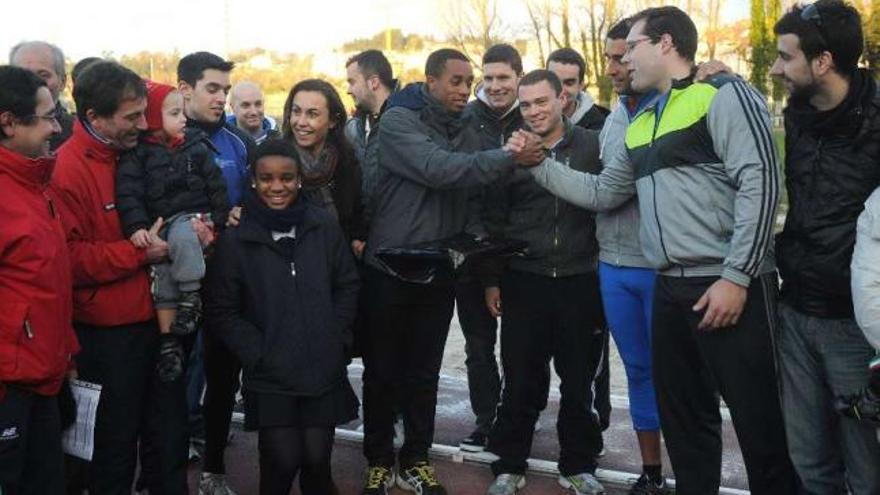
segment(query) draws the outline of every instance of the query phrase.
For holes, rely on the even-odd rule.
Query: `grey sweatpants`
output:
[[[194,213],[187,213],[173,216],[165,229],[166,238],[169,248],[169,262],[152,265],[153,273],[152,293],[156,309],[176,309],[181,292],[191,292],[199,290],[201,286],[201,280],[205,274],[205,266],[204,257],[201,245],[197,236],[191,225],[191,219],[199,215]]]

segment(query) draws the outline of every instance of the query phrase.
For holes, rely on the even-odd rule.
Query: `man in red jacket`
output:
[[[73,322],[83,351],[76,359],[81,379],[103,385],[97,412],[89,492],[99,494],[130,493],[138,455],[138,441],[142,445],[144,471],[152,474],[145,484],[151,493],[174,494],[186,492],[187,421],[185,387],[182,379],[162,384],[155,371],[159,349],[159,332],[155,321],[147,266],[168,257],[167,244],[155,236],[152,244],[145,249],[138,249],[124,236],[115,205],[115,176],[118,156],[137,144],[139,134],[147,127],[145,118],[146,92],[144,82],[133,72],[114,62],[102,61],[91,66],[78,78],[74,93],[78,117],[72,136],[58,151],[58,165],[53,182],[63,201],[62,216],[73,268]],[[153,225],[154,234],[160,225]]]
[[[3,194],[0,210],[3,226],[0,230],[0,493],[53,495],[64,493],[60,416],[56,396],[70,367],[71,357],[79,348],[71,325],[71,268],[65,245],[64,233],[53,203],[46,191],[54,166],[54,158],[49,156],[49,139],[60,131],[51,94],[43,80],[25,69],[2,65],[0,69],[0,190]]]

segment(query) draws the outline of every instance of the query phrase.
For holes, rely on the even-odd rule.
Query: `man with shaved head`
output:
[[[14,46],[10,52],[9,59],[9,64],[32,71],[44,80],[56,104],[55,116],[61,127],[61,132],[54,135],[50,138],[50,148],[53,152],[72,134],[73,118],[59,98],[65,87],[67,79],[64,54],[59,47],[43,41],[25,41]]]
[[[253,138],[258,145],[268,138],[278,136],[277,124],[273,118],[265,116],[263,94],[258,84],[248,81],[243,81],[236,84],[231,90],[229,100],[233,113],[227,117],[227,122],[245,132]]]

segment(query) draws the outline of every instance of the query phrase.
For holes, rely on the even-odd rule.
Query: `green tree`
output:
[[[880,77],[880,0],[870,0],[869,11],[862,10],[866,43],[864,58],[869,67],[874,70],[875,77]]]
[[[768,67],[771,67],[776,57],[774,25],[782,16],[781,0],[768,0],[766,24],[767,42],[766,52]],[[777,78],[771,78],[771,94],[774,104],[778,104],[783,100],[785,93],[784,87],[781,80]]]
[[[769,40],[766,17],[766,7],[765,0],[750,0],[751,4],[751,21],[750,32],[751,54],[751,70],[750,81],[752,85],[762,93],[767,94],[768,90],[767,84],[769,69],[771,61],[768,48]]]

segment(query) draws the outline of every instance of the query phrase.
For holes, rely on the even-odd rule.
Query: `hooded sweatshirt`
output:
[[[575,125],[591,130],[600,131],[603,127],[606,117],[609,115],[610,111],[604,107],[597,105],[589,93],[582,91],[577,97],[575,110],[569,118]]]

